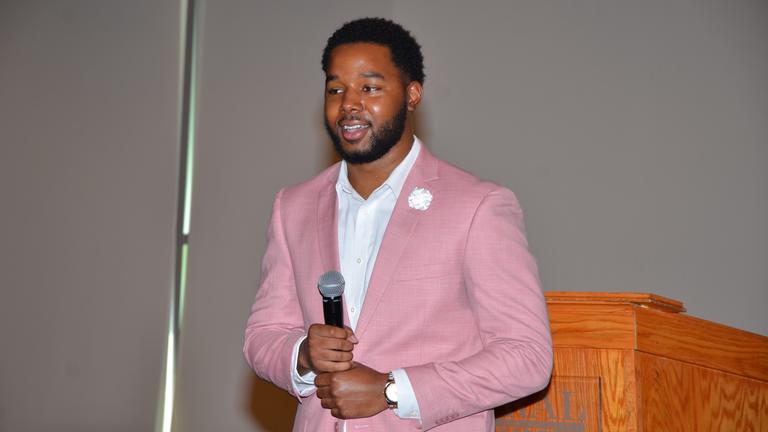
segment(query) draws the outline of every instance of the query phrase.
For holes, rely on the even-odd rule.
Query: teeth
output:
[[[361,125],[363,124],[359,125],[343,126],[341,127],[346,131],[351,131],[369,127],[366,125]]]

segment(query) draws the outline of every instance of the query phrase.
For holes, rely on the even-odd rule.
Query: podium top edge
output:
[[[682,313],[686,311],[684,304],[680,301],[651,293],[621,292],[578,292],[548,291],[544,293],[547,303],[625,303],[632,304],[673,313]]]

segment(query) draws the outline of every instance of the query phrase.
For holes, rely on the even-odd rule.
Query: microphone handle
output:
[[[323,304],[325,323],[327,325],[331,325],[343,328],[344,326],[342,300],[342,295],[334,298],[328,297],[323,297]]]

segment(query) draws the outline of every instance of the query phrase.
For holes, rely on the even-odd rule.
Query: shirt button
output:
[[[360,260],[362,259],[358,257],[356,260],[357,263],[360,264],[362,260]]]
[[[356,312],[356,308],[354,307],[355,306],[351,307],[350,312],[354,314]]]

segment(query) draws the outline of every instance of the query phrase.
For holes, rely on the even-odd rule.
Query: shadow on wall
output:
[[[263,380],[252,374],[249,395],[247,399],[247,410],[249,415],[260,428],[259,430],[263,432],[280,432],[291,431],[296,409],[297,401],[286,392]]]

